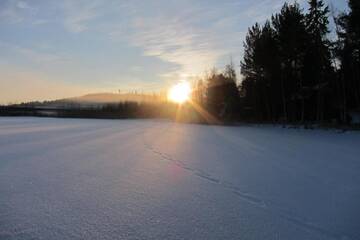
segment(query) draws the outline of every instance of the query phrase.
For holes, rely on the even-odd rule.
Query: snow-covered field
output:
[[[22,118],[0,118],[0,239],[211,239],[360,239],[360,133],[354,132],[338,133],[334,131],[285,129],[267,126],[221,127],[174,123],[160,120],[101,120]]]

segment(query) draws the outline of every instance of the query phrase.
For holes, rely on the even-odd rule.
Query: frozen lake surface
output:
[[[160,120],[100,120],[33,118],[0,118],[0,239],[53,239],[57,240],[76,239],[266,239],[360,239],[360,133],[354,132],[339,133],[335,131],[285,129],[277,127],[263,126],[221,127],[174,123]]]

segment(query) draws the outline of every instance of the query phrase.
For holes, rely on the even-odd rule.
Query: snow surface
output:
[[[23,118],[0,118],[0,239],[195,239],[360,239],[360,133],[354,132],[339,133],[335,131],[283,129],[279,127],[261,126],[224,127],[174,123],[160,120],[102,120]]]

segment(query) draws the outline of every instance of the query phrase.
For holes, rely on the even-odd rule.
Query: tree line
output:
[[[224,71],[220,73],[214,70],[195,82],[194,87],[193,101],[200,105],[217,118],[228,120],[244,120],[270,122],[303,123],[320,123],[334,121],[341,124],[348,123],[351,119],[351,112],[360,112],[360,81],[359,77],[360,61],[360,23],[359,14],[360,2],[356,0],[349,0],[349,11],[336,16],[331,16],[329,7],[324,4],[323,0],[308,0],[309,7],[306,13],[296,2],[292,4],[286,3],[282,6],[280,12],[273,15],[262,25],[258,23],[249,28],[244,44],[244,55],[240,64],[242,79],[241,83],[237,84],[235,67],[232,63],[226,66]],[[336,37],[330,39],[329,23],[332,17],[336,27]]]

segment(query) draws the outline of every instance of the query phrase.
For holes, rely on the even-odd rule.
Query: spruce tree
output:
[[[301,92],[303,77],[303,71],[306,48],[308,41],[305,23],[305,17],[298,3],[290,4],[285,3],[280,12],[280,13],[272,17],[272,24],[275,30],[276,34],[277,43],[279,47],[279,51],[281,68],[281,85],[280,83],[283,108],[283,117],[285,121],[295,121],[300,118],[299,113],[300,113],[302,97],[301,96]]]
[[[337,55],[341,63],[340,68],[339,80],[342,91],[341,97],[342,114],[342,118],[346,123],[349,119],[347,117],[349,111],[358,110],[360,109],[360,75],[359,71],[360,67],[360,2],[356,0],[349,0],[349,6],[350,10],[348,13],[344,13],[339,16],[336,21],[339,27],[337,32],[339,39],[337,43]]]
[[[261,34],[261,26],[257,23],[249,29],[244,43],[244,54],[243,59],[240,64],[241,66],[241,74],[243,75],[243,79],[241,83],[241,87],[240,89],[243,96],[242,105],[242,116],[250,119],[259,118],[258,113],[259,114],[257,101],[258,95],[256,85],[256,83],[259,77],[260,67],[257,61],[258,57],[258,44],[260,40]]]
[[[302,87],[304,92],[307,90],[311,89],[314,94],[309,96],[307,103],[308,108],[314,108],[306,113],[308,119],[313,120],[321,121],[324,117],[325,99],[326,101],[325,95],[326,89],[329,88],[330,80],[333,73],[331,66],[330,43],[326,36],[329,32],[328,27],[329,22],[328,17],[329,11],[328,6],[325,6],[323,0],[309,0],[309,9],[306,18],[306,28],[308,36],[305,65],[304,68],[304,81]],[[304,98],[308,96],[303,94]]]

